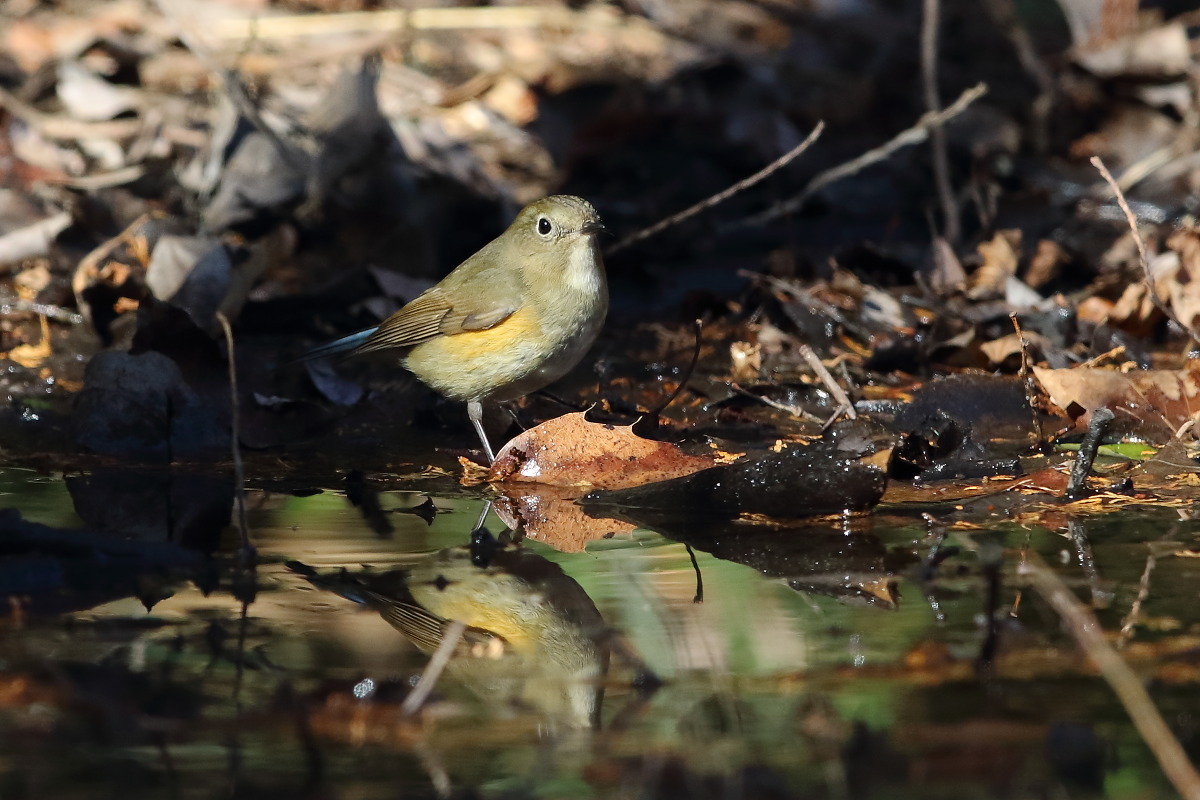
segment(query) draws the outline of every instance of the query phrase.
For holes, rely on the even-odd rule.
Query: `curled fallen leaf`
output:
[[[575,412],[543,423],[522,433],[504,446],[498,454],[489,474],[490,482],[531,483],[559,486],[583,486],[607,489],[625,488],[684,476],[712,466],[715,462],[712,456],[686,454],[675,445],[642,438],[634,433],[631,426],[617,426],[586,421],[584,412]]]

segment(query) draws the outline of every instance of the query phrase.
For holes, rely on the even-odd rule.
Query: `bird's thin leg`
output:
[[[475,531],[483,528],[488,515],[492,508],[493,504],[492,500],[488,498],[472,530]]]
[[[482,423],[482,417],[483,413],[482,404],[478,401],[470,401],[467,405],[467,409],[468,415],[479,437],[489,464],[495,461],[495,457],[489,442]]]

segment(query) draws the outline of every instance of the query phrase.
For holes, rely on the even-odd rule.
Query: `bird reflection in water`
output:
[[[466,625],[442,677],[461,683],[489,704],[505,704],[537,715],[544,722],[574,727],[597,726],[609,660],[609,630],[593,602],[580,586],[556,564],[518,545],[496,545],[484,549],[463,546],[441,550],[401,570],[351,573],[344,571],[321,575],[298,561],[287,565],[316,586],[372,608],[424,653],[432,655],[442,644],[454,620]]]

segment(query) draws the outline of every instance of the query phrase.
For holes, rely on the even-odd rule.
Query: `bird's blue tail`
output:
[[[370,328],[349,335],[312,349],[296,359],[296,362],[306,362],[343,354],[349,353],[362,344],[375,332],[376,328]]]

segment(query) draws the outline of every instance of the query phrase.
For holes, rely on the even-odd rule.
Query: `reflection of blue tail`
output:
[[[325,358],[331,356],[349,353],[362,344],[375,332],[376,328],[369,328],[349,335],[313,349],[298,358],[297,361],[304,362]]]
[[[344,569],[327,575],[320,575],[310,566],[298,561],[289,561],[284,564],[292,572],[302,576],[316,587],[331,592],[355,603],[362,604],[367,604],[367,592],[360,582]]]

